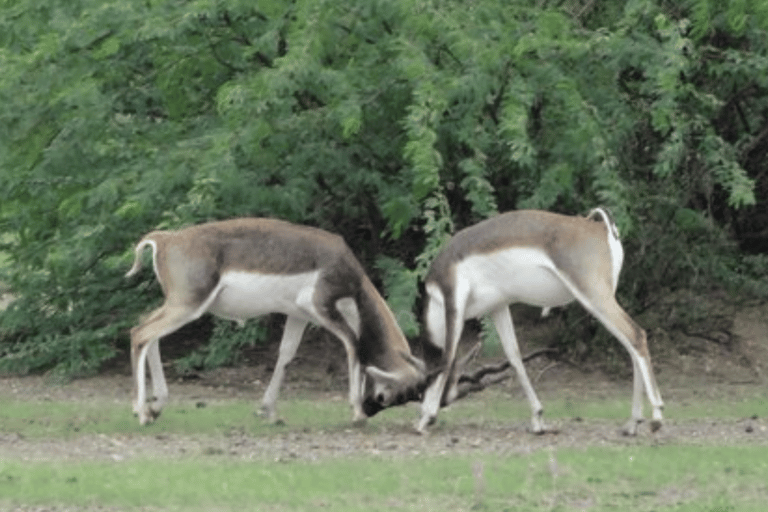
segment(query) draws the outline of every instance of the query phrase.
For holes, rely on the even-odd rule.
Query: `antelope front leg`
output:
[[[276,403],[281,385],[284,379],[286,365],[294,358],[304,331],[308,322],[298,318],[289,316],[286,320],[284,331],[279,347],[279,356],[271,379],[262,401],[261,414],[271,422],[278,421],[276,410]]]
[[[531,432],[538,434],[546,433],[547,429],[542,419],[543,411],[543,407],[536,394],[525,370],[520,353],[518,344],[515,333],[510,311],[508,306],[505,305],[493,312],[492,316],[504,350],[509,360],[516,372],[520,383],[524,390],[532,411],[531,426]]]
[[[437,376],[435,380],[425,393],[422,403],[421,410],[421,416],[416,426],[416,431],[420,434],[426,434],[428,427],[436,421],[442,398],[448,378],[448,372],[442,372]]]
[[[350,388],[349,391],[349,400],[353,413],[353,418],[352,420],[355,425],[364,425],[367,420],[367,415],[363,412],[362,400],[365,378],[362,372],[361,365],[356,355],[348,353],[349,381]]]

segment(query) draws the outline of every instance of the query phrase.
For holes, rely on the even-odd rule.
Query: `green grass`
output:
[[[15,504],[36,505],[57,503],[61,505],[115,507],[129,510],[147,506],[165,510],[307,510],[321,508],[338,511],[351,510],[630,510],[763,511],[768,497],[768,447],[675,447],[665,446],[545,450],[522,456],[427,456],[397,460],[375,457],[309,462],[274,463],[234,461],[221,456],[173,461],[152,459],[117,463],[95,462],[0,462],[0,504],[12,508]]]
[[[107,508],[111,510],[184,510],[199,511],[252,510],[283,511],[306,510],[535,510],[558,511],[582,510],[683,511],[763,511],[768,500],[768,446],[704,446],[640,443],[636,445],[538,449],[524,455],[450,454],[388,456],[361,449],[359,454],[310,462],[299,460],[244,460],[215,452],[190,451],[189,456],[129,458],[117,461],[67,459],[43,461],[0,460],[0,510],[13,510],[21,506],[53,506]],[[67,439],[90,435],[129,434],[132,438],[165,434],[223,436],[235,430],[268,441],[286,432],[342,432],[350,427],[350,410],[345,401],[295,397],[278,404],[286,425],[269,425],[253,417],[254,403],[234,400],[213,401],[200,408],[194,401],[171,402],[157,423],[142,428],[131,413],[130,404],[98,399],[92,402],[22,401],[0,398],[0,433],[20,433],[28,440]],[[477,399],[467,399],[442,412],[436,431],[460,424],[482,433],[483,428],[509,424],[527,424],[529,412],[525,400],[500,390],[487,390]],[[758,390],[735,399],[700,399],[668,403],[666,417],[677,422],[705,418],[737,419],[766,413],[764,394]],[[574,418],[616,421],[617,430],[629,414],[630,399],[618,394],[614,397],[581,400],[542,396],[550,421]],[[368,423],[368,432],[404,429],[416,418],[417,409],[406,407],[386,411]]]
[[[122,403],[97,399],[90,402],[19,401],[0,398],[0,432],[22,432],[28,438],[75,436],[85,434],[127,433],[153,435],[164,433],[191,434],[223,434],[235,430],[254,435],[265,435],[292,430],[332,430],[349,428],[350,409],[345,400],[317,400],[313,398],[294,398],[280,401],[278,408],[287,425],[274,426],[254,417],[255,402],[233,401],[207,402],[203,408],[193,402],[171,402],[155,424],[141,427],[132,413],[129,399]],[[439,418],[441,424],[450,425],[454,422],[527,424],[530,412],[527,402],[521,398],[512,398],[502,390],[486,390],[480,399],[466,399],[441,412]],[[665,413],[666,419],[683,420],[707,418],[746,418],[756,415],[763,417],[768,409],[768,399],[760,391],[745,394],[738,399],[700,399],[681,402],[668,401]],[[615,421],[618,429],[630,415],[630,397],[617,396],[598,400],[592,398],[584,400],[542,397],[547,422],[578,417],[585,419],[603,419]],[[370,421],[368,427],[373,430],[412,424],[419,413],[415,407],[401,407],[387,410]]]
[[[207,402],[202,408],[195,402],[173,402],[165,408],[156,422],[142,427],[131,411],[130,402],[118,403],[104,401],[84,402],[52,402],[34,401],[28,402],[0,400],[0,432],[19,432],[29,439],[60,437],[65,438],[88,434],[120,434],[143,435],[175,434],[224,435],[234,431],[241,432],[254,436],[266,436],[293,431],[337,431],[351,428],[351,409],[344,400],[291,399],[282,401],[278,406],[282,424],[271,424],[255,415],[255,402],[231,401]],[[408,406],[389,410],[370,421],[367,426],[373,433],[388,427],[411,425],[418,411]]]

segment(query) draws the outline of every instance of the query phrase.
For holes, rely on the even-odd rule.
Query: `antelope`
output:
[[[653,372],[645,333],[616,301],[615,294],[624,256],[617,227],[606,210],[598,208],[591,211],[586,218],[529,210],[508,212],[478,223],[455,234],[433,262],[425,280],[426,294],[425,319],[429,341],[441,359],[442,370],[430,384],[424,395],[420,419],[416,428],[422,434],[435,421],[439,407],[456,399],[457,366],[455,362],[458,341],[466,320],[490,313],[506,354],[517,375],[532,410],[531,431],[539,434],[548,430],[542,419],[543,409],[523,366],[509,307],[513,303],[523,303],[548,309],[577,300],[613,334],[631,355],[634,375],[631,418],[622,429],[626,435],[635,435],[643,418],[643,385],[653,409],[652,431],[661,428],[663,403]]]
[[[349,373],[349,400],[353,410],[353,421],[358,422],[386,407],[418,399],[426,386],[423,362],[412,355],[409,345],[387,304],[378,292],[347,245],[341,237],[319,229],[266,218],[243,218],[200,224],[176,231],[153,231],[142,238],[136,246],[134,264],[125,276],[133,276],[141,267],[141,253],[151,246],[154,271],[165,297],[164,303],[131,331],[131,358],[134,387],[133,409],[141,424],[150,423],[158,417],[168,398],[168,390],[160,358],[159,339],[208,312],[218,316],[240,322],[269,313],[281,313],[287,316],[276,365],[262,401],[261,411],[271,422],[276,420],[276,403],[287,365],[294,357],[306,326],[311,322],[323,327],[341,340],[346,350]],[[148,400],[146,388],[146,368],[148,364],[155,398]]]

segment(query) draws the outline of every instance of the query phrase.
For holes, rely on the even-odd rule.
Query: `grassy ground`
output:
[[[147,427],[140,426],[131,413],[128,402],[109,402],[96,399],[85,402],[57,401],[18,401],[0,397],[0,432],[21,432],[26,438],[69,437],[87,434],[108,434],[112,433],[141,435],[174,434],[225,434],[234,430],[243,430],[254,436],[268,436],[277,432],[347,429],[348,405],[342,400],[325,400],[313,398],[298,398],[279,403],[283,424],[273,425],[254,419],[254,403],[246,400],[194,401],[176,401],[167,407],[158,422]],[[723,418],[740,419],[765,416],[768,411],[768,398],[760,388],[744,392],[737,400],[731,397],[667,402],[665,413],[667,420],[701,420]],[[440,422],[471,422],[480,428],[483,423],[523,422],[530,411],[525,400],[511,400],[507,392],[487,391],[478,399],[469,399],[441,412]],[[615,421],[617,426],[627,419],[630,405],[627,397],[611,397],[598,399],[550,398],[545,401],[547,419],[555,422],[576,418]],[[389,410],[371,420],[366,428],[375,431],[408,423],[417,416],[416,407],[402,407]]]
[[[13,461],[0,463],[0,494],[5,505],[65,504],[78,507],[115,507],[119,509],[208,510],[307,510],[319,508],[334,510],[656,510],[763,511],[768,493],[768,447],[658,447],[563,449],[541,451],[518,457],[476,456],[431,456],[396,459],[365,457],[315,462],[274,463],[233,461],[225,457],[193,458],[178,460],[137,460],[122,464],[99,462],[62,463]]]
[[[626,396],[542,396],[549,421],[562,429],[558,435],[533,436],[525,432],[528,413],[525,401],[510,398],[508,391],[488,390],[443,412],[431,435],[424,439],[409,432],[417,411],[412,408],[395,409],[379,415],[361,429],[350,426],[348,405],[339,397],[297,396],[280,403],[285,425],[267,425],[253,416],[253,401],[239,398],[206,401],[185,398],[173,401],[154,426],[139,427],[126,402],[91,397],[87,400],[18,400],[6,395],[0,399],[0,510],[214,510],[520,510],[630,510],[763,511],[768,497],[768,438],[764,392],[756,386],[725,397],[690,399],[691,395],[668,396],[667,425],[656,435],[645,430],[635,439],[622,438],[617,431],[630,410]]]

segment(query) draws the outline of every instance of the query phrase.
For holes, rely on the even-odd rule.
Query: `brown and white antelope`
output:
[[[531,431],[539,434],[547,430],[541,418],[543,409],[523,366],[509,308],[511,303],[523,303],[548,308],[565,305],[576,299],[609,330],[630,353],[634,371],[634,387],[631,417],[624,427],[625,434],[635,435],[643,417],[642,391],[643,385],[653,409],[652,430],[661,427],[663,403],[652,369],[645,331],[633,321],[614,298],[623,261],[623,250],[615,224],[607,212],[599,208],[591,211],[587,218],[560,215],[541,211],[513,211],[486,220],[457,233],[433,262],[425,283],[427,295],[425,318],[430,341],[442,354],[442,372],[431,384],[424,397],[418,431],[424,432],[436,418],[439,407],[450,403],[456,396],[457,366],[455,362],[458,341],[466,320],[491,314],[507,357],[514,368],[532,409]]]
[[[240,321],[275,312],[287,315],[276,367],[262,401],[262,411],[271,421],[276,418],[275,405],[287,365],[294,356],[307,324],[313,322],[327,329],[341,340],[347,352],[350,385],[349,399],[353,409],[353,420],[359,421],[388,406],[419,399],[425,385],[424,364],[412,355],[409,346],[392,313],[342,238],[322,230],[273,219],[245,218],[202,224],[175,231],[155,231],[145,235],[135,248],[135,261],[127,276],[135,274],[141,267],[141,253],[148,246],[152,248],[154,270],[165,296],[164,303],[131,331],[131,360],[135,385],[134,410],[141,424],[151,422],[159,415],[169,395],[159,354],[159,339],[208,312],[224,318]],[[148,363],[155,397],[147,398],[145,371]]]

